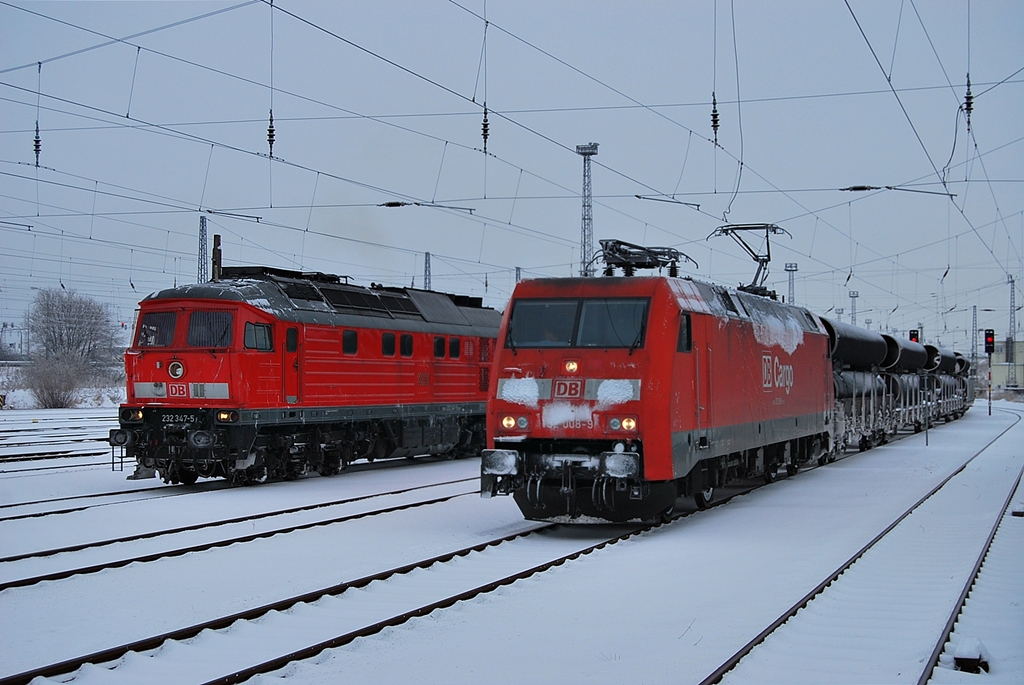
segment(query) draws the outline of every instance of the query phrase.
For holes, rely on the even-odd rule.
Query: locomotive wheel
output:
[[[178,478],[182,484],[191,485],[197,481],[199,474],[194,470],[186,469],[182,469],[177,473]]]
[[[794,476],[798,473],[799,469],[798,465],[794,463],[791,463],[786,465],[787,476]]]
[[[764,480],[766,484],[769,484],[775,482],[777,478],[777,471],[778,465],[773,464],[765,467],[764,476]]]
[[[703,510],[707,509],[709,507],[714,496],[714,488],[709,486],[706,490],[695,492],[693,496],[696,505],[698,509]]]
[[[825,466],[829,461],[828,454],[824,454],[817,459],[817,462],[819,466]]]

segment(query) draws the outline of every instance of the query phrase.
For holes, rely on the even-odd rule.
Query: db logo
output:
[[[187,383],[167,383],[167,396],[174,398],[183,398],[187,397]]]
[[[581,380],[554,380],[554,397],[564,399],[578,399],[582,398],[583,384]]]
[[[794,370],[792,365],[782,364],[778,358],[767,354],[762,355],[762,381],[763,387],[766,392],[774,388],[779,389],[785,389],[786,394],[789,394],[794,384]]]

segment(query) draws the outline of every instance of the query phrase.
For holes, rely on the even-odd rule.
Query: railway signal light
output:
[[[988,354],[992,354],[995,350],[995,333],[993,329],[985,329],[984,333],[985,339],[985,352]]]
[[[912,342],[919,343],[920,341],[920,335],[918,329],[911,329],[909,332],[909,338]]]

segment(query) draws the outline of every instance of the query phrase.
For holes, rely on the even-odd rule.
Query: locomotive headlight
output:
[[[216,414],[216,421],[223,423],[230,423],[237,422],[239,418],[239,415],[237,411],[227,410],[219,410]]]
[[[180,379],[185,373],[185,369],[183,364],[179,361],[172,361],[167,368],[168,373],[172,378],[176,379]]]
[[[108,441],[111,446],[130,446],[132,435],[130,431],[119,429],[110,429]]]
[[[120,420],[125,423],[136,422],[142,421],[143,415],[142,410],[138,408],[122,408],[119,413]]]
[[[526,429],[528,426],[528,421],[526,417],[519,417],[517,420],[517,425],[519,429]]]
[[[575,360],[566,360],[564,364],[564,368],[567,374],[574,374],[578,372],[578,362]]]
[[[612,418],[609,422],[609,428],[615,431],[619,430],[622,426],[622,422],[617,418]]]
[[[630,431],[635,431],[637,423],[635,419],[627,417],[627,418],[622,419],[621,424],[623,430]]]
[[[513,429],[516,425],[516,421],[514,417],[510,416],[503,417],[501,422],[503,427],[507,429]]]

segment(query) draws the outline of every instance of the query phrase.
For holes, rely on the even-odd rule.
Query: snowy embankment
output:
[[[125,401],[126,391],[124,387],[88,388],[81,390],[78,408],[116,407]],[[5,408],[19,410],[35,409],[37,405],[35,398],[29,390],[22,388],[14,388],[12,389],[0,389],[0,394],[6,395]]]

